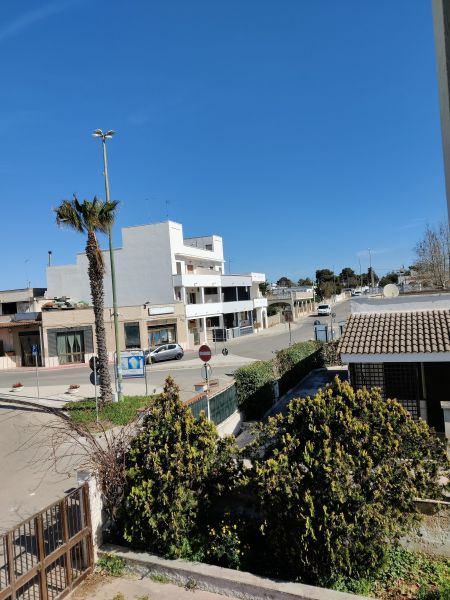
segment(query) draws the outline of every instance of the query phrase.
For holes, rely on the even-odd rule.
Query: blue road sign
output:
[[[38,355],[38,346],[37,344],[33,344],[31,348],[32,352],[33,357]]]

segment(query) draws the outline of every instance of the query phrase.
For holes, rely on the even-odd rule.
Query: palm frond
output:
[[[85,232],[85,228],[82,217],[78,209],[79,204],[75,196],[73,200],[63,200],[59,207],[53,209],[56,215],[56,221],[59,226],[66,226],[75,230],[81,233]]]
[[[97,229],[104,233],[108,233],[110,228],[114,223],[116,214],[115,212],[118,205],[120,201],[113,201],[107,202],[105,201],[101,206],[98,213],[98,218]]]

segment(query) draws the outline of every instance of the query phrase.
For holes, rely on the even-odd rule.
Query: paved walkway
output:
[[[71,600],[219,600],[223,600],[225,596],[210,592],[200,590],[183,588],[172,583],[162,583],[154,581],[148,578],[138,579],[127,577],[108,578],[95,574],[85,582],[70,596]]]
[[[285,414],[289,402],[294,398],[310,396],[314,396],[320,388],[324,388],[328,383],[332,382],[337,375],[342,379],[347,379],[347,367],[331,367],[329,368],[317,369],[304,378],[296,387],[282,398],[270,411],[270,415],[274,415],[281,412]],[[245,424],[242,432],[238,435],[236,440],[239,447],[242,448],[248,444],[253,438],[253,429],[250,422],[246,428]]]

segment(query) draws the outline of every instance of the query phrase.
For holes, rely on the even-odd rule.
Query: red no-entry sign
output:
[[[209,346],[207,345],[201,345],[199,349],[199,357],[202,361],[207,362],[209,362],[211,358],[211,350]]]

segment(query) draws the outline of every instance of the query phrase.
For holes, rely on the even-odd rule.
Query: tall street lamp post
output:
[[[123,399],[122,382],[122,371],[120,361],[120,352],[119,331],[118,312],[116,288],[114,252],[112,234],[112,225],[110,225],[108,231],[111,274],[114,325],[116,353],[116,363],[115,367],[117,394],[119,402]],[[98,137],[102,139],[103,154],[106,202],[110,202],[109,184],[106,147],[106,140],[112,138],[114,131],[110,130],[105,133],[100,129],[96,129],[93,133],[93,137]]]

